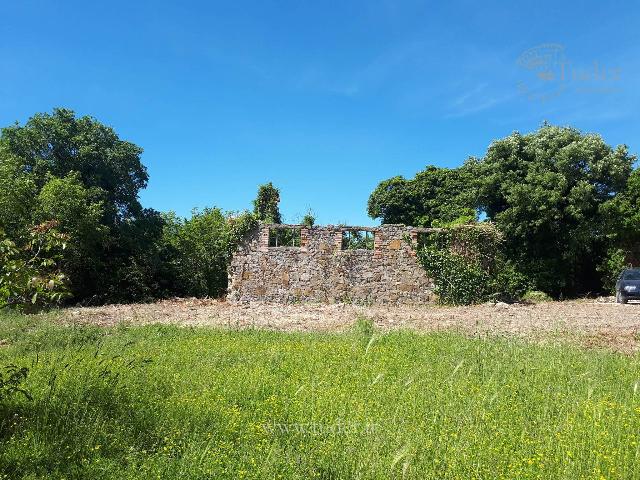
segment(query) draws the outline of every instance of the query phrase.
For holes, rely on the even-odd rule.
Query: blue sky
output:
[[[230,210],[249,208],[258,184],[271,181],[281,189],[281,209],[287,221],[295,222],[311,207],[320,223],[375,224],[366,214],[366,200],[379,181],[398,174],[410,177],[427,165],[458,166],[470,155],[481,156],[491,141],[515,131],[529,132],[546,120],[601,134],[611,144],[626,143],[635,154],[640,147],[640,34],[640,5],[633,2],[455,2],[388,1],[292,2],[252,1],[214,2],[104,1],[3,2],[0,18],[0,126],[25,121],[31,114],[64,106],[113,126],[121,137],[144,147],[143,161],[150,172],[149,186],[141,195],[143,205],[187,216],[193,207],[217,206]]]

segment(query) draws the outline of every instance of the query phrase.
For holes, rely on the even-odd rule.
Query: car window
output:
[[[623,277],[624,280],[640,280],[640,270],[628,270],[624,272]]]

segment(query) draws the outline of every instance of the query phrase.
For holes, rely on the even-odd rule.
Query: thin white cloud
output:
[[[468,95],[463,102],[459,103],[454,102],[452,105],[452,111],[444,116],[447,118],[460,118],[476,114],[498,106],[513,100],[518,96],[517,92],[513,91],[500,95],[493,95],[481,94]]]
[[[458,107],[463,105],[467,103],[467,101],[475,97],[487,88],[488,83],[482,83],[477,85],[472,89],[468,91],[454,99],[452,103],[452,107]]]
[[[406,81],[411,77],[416,75],[415,71],[420,69],[424,58],[427,54],[429,46],[427,42],[421,41],[406,41],[392,46],[372,57],[369,61],[358,66],[354,66],[350,71],[342,71],[327,65],[323,65],[317,62],[303,66],[297,73],[290,75],[288,79],[297,88],[323,91],[348,96],[363,94],[374,92],[392,85],[397,85]]]

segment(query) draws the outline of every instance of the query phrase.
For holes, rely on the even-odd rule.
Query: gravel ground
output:
[[[209,325],[233,328],[264,328],[283,331],[342,331],[349,328],[359,316],[373,319],[377,328],[383,331],[405,328],[421,331],[452,330],[471,335],[514,336],[540,342],[574,342],[587,347],[611,349],[630,354],[640,350],[640,304],[617,305],[609,299],[563,301],[534,304],[489,304],[455,307],[435,306],[360,306],[344,304],[294,304],[286,305],[262,303],[238,304],[206,299],[174,299],[148,304],[116,305],[64,309],[61,318],[64,323],[83,323],[109,326],[123,322],[133,324],[164,323],[183,325]]]

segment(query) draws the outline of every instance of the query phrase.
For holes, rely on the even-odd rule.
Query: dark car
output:
[[[640,300],[640,268],[629,269],[623,270],[618,279],[616,285],[616,299],[617,303],[627,303],[628,300]]]

